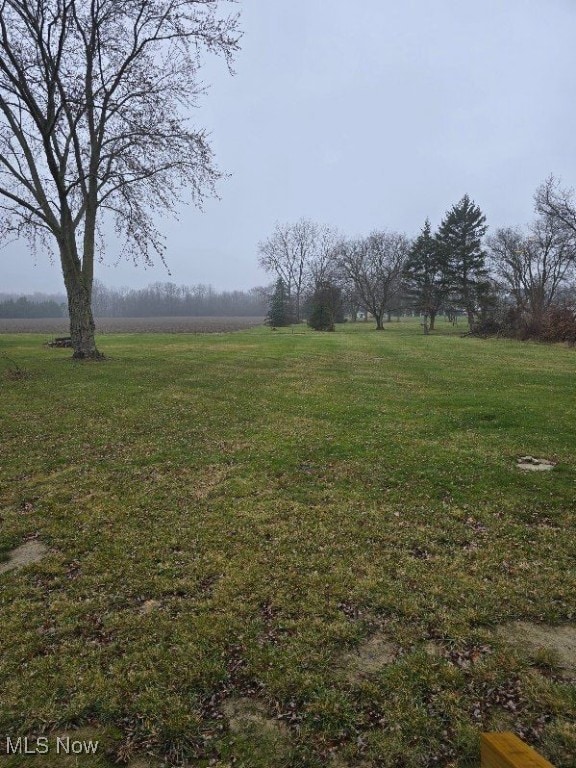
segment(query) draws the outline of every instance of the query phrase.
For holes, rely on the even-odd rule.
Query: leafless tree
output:
[[[561,288],[573,273],[576,259],[575,242],[560,221],[554,217],[541,215],[529,228],[526,233],[514,228],[499,229],[488,241],[491,265],[495,274],[512,297],[521,315],[537,328],[541,325],[544,314],[553,305]]]
[[[558,230],[563,230],[565,236],[573,238],[576,244],[576,203],[574,190],[562,188],[559,181],[552,175],[537,189],[535,196],[535,206],[536,212],[546,219],[554,222]]]
[[[264,241],[260,242],[258,246],[260,266],[268,272],[275,273],[277,277],[282,279],[290,299],[293,303],[294,314],[298,323],[301,318],[301,300],[308,276],[311,262],[317,253],[321,229],[315,222],[303,218],[293,224],[277,224],[271,237]]]
[[[320,224],[317,229],[317,235],[314,249],[309,262],[309,290],[314,291],[319,286],[328,283],[335,285],[339,283],[341,277],[338,260],[338,247],[343,238],[336,228]]]
[[[154,253],[164,259],[163,241],[151,218],[155,211],[172,210],[185,188],[190,189],[194,203],[200,205],[222,175],[215,166],[205,131],[191,127],[182,109],[195,104],[202,89],[197,78],[203,49],[225,56],[229,66],[239,40],[237,15],[220,18],[217,0],[0,0],[0,198],[4,216],[3,235],[27,236],[34,245],[52,243],[60,259],[67,294],[74,356],[78,358],[98,357],[91,306],[93,276],[103,217],[111,215],[130,255],[150,263]]]
[[[384,329],[383,321],[386,311],[397,308],[392,305],[401,288],[403,270],[407,256],[409,244],[405,235],[393,232],[375,231],[366,238],[344,241],[339,246],[339,261],[342,271],[353,286],[358,297],[375,318],[378,331]]]

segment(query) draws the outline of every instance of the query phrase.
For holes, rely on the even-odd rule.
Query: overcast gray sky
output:
[[[195,114],[198,125],[208,128],[220,168],[233,175],[219,185],[220,201],[208,200],[203,213],[190,206],[182,208],[179,223],[166,218],[160,224],[167,237],[170,277],[162,265],[147,269],[116,261],[113,238],[108,239],[106,264],[98,265],[96,277],[111,286],[141,287],[151,282],[170,280],[180,284],[210,283],[217,289],[248,288],[271,280],[257,267],[257,243],[271,234],[276,221],[294,221],[303,216],[337,227],[348,236],[367,234],[375,227],[417,234],[427,215],[436,227],[445,212],[467,192],[483,210],[491,228],[525,223],[531,218],[534,190],[551,172],[562,178],[566,186],[576,186],[576,0],[483,0],[482,4],[455,0],[293,0],[289,1],[239,0],[244,35],[232,78],[222,60],[207,60],[202,77],[211,87]],[[10,245],[1,251],[1,291],[62,291],[63,283],[58,263],[51,266],[42,254],[33,259],[25,245]]]

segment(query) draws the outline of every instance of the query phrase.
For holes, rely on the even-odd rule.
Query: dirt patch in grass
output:
[[[332,754],[329,759],[327,766],[327,768],[370,768],[369,764],[365,762],[357,763],[359,762],[349,762],[343,759],[340,755]]]
[[[263,702],[247,697],[233,697],[222,703],[222,711],[227,719],[230,732],[229,736],[232,749],[230,756],[233,760],[223,762],[221,767],[235,765],[256,768],[279,768],[286,765],[292,765],[292,739],[287,724],[271,716]]]
[[[344,655],[340,661],[340,666],[345,669],[348,680],[352,683],[358,683],[368,675],[376,673],[396,660],[398,653],[398,648],[387,637],[377,632],[359,646],[356,651]]]
[[[149,599],[144,602],[140,607],[140,611],[143,615],[147,615],[153,613],[161,607],[161,602],[155,599]]]
[[[520,470],[527,471],[550,471],[555,467],[555,463],[546,459],[537,458],[527,455],[529,456],[524,456],[517,459],[517,466]]]
[[[431,658],[442,658],[445,654],[445,650],[441,643],[437,641],[430,640],[425,643],[423,647],[424,652]]]
[[[234,733],[244,733],[250,730],[255,730],[259,732],[268,734],[281,739],[288,738],[288,728],[284,723],[269,716],[263,703],[244,697],[226,701],[222,707],[223,712],[228,720],[230,729]]]
[[[194,500],[200,501],[205,499],[229,476],[231,468],[217,465],[209,465],[203,474],[202,478],[198,480],[196,486],[193,491]]]
[[[544,651],[553,653],[562,669],[568,673],[576,673],[576,625],[551,626],[543,624],[536,624],[528,622],[513,622],[497,628],[497,635],[514,645],[523,647],[527,650],[536,653]]]
[[[40,561],[48,552],[48,548],[41,542],[37,540],[32,540],[25,543],[8,553],[9,559],[5,562],[0,562],[0,573],[22,568],[29,564]]]

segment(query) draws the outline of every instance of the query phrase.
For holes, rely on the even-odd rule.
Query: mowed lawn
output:
[[[576,668],[569,649],[576,623],[576,351],[562,346],[467,338],[441,320],[438,332],[425,338],[414,320],[375,330],[363,323],[340,326],[331,334],[262,328],[211,335],[107,335],[100,340],[104,363],[72,363],[69,350],[46,348],[41,335],[0,335],[0,350],[22,369],[0,355],[0,555],[34,538],[48,548],[43,559],[0,573],[0,735],[94,738],[100,742],[96,756],[14,755],[0,758],[3,766],[113,766],[118,758],[138,768],[179,765],[260,768],[478,767],[481,730],[515,730],[559,768],[573,768],[576,757]],[[555,462],[552,472],[520,471],[516,459],[527,454]],[[527,642],[538,629],[563,643]]]

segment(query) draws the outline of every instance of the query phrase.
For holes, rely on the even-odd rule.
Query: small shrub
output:
[[[475,323],[471,329],[472,335],[485,336],[500,334],[503,330],[503,324],[491,316]]]
[[[576,343],[576,313],[571,307],[554,307],[549,310],[544,319],[542,326],[542,331],[541,336],[542,340],[550,342],[567,342],[573,345]]]

